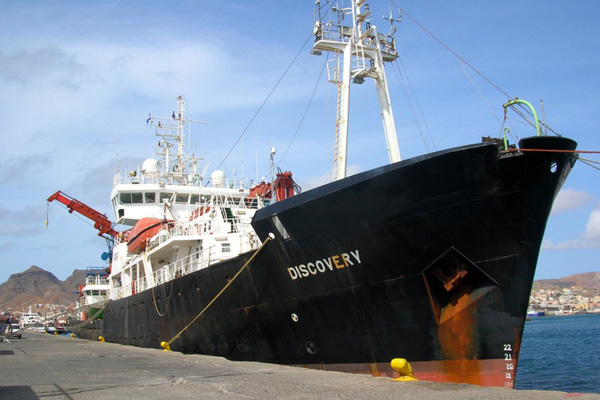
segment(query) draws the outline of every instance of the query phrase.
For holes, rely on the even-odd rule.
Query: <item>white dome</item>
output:
[[[214,187],[221,188],[225,186],[225,183],[226,177],[224,172],[220,170],[215,170],[211,175],[211,180],[213,184]]]
[[[160,164],[158,160],[151,158],[149,158],[144,161],[142,165],[142,173],[145,175],[149,175],[149,176],[158,174],[160,169]]]

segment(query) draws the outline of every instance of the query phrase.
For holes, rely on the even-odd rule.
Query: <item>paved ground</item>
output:
[[[311,370],[267,364],[228,361],[222,358],[138,348],[51,335],[30,333],[9,343],[0,343],[0,399],[192,399],[354,399],[517,399],[530,400],[575,398],[600,400],[600,394],[573,394],[545,391],[519,391],[501,388],[485,388],[461,384],[446,384],[420,381],[405,383],[367,376]]]

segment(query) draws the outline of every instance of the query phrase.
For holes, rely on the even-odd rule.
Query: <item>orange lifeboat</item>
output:
[[[128,249],[129,252],[135,254],[140,254],[146,249],[147,240],[154,236],[165,225],[169,223],[169,221],[156,218],[141,218],[129,232]]]
[[[248,197],[250,198],[261,197],[259,198],[270,199],[271,197],[271,183],[261,182],[259,184],[251,188],[250,188]]]

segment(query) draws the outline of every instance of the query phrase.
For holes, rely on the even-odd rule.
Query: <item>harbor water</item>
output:
[[[532,317],[531,321],[526,322],[522,341],[522,345],[516,378],[515,389],[539,390],[551,390],[575,393],[600,393],[600,314],[580,314],[582,315],[560,316]]]

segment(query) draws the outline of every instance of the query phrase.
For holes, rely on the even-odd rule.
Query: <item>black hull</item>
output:
[[[276,239],[268,243],[228,290],[170,346],[175,351],[222,356],[234,360],[245,360],[387,375],[393,375],[388,363],[395,357],[405,358],[412,363],[418,378],[512,387],[532,282],[545,226],[554,199],[576,159],[570,152],[522,152],[500,157],[495,144],[480,144],[444,151],[396,163],[338,181],[259,210],[252,223],[261,239],[274,232]],[[102,334],[107,341],[154,348],[175,336],[207,305],[252,254],[245,254],[130,297],[108,303],[103,319],[81,329],[81,336],[95,339]],[[522,149],[574,150],[577,143],[565,138],[538,137],[521,140]]]

